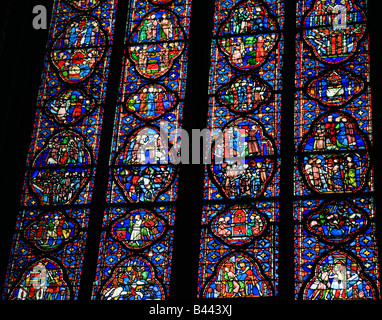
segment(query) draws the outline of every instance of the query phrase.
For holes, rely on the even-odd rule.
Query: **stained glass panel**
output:
[[[191,1],[187,0],[163,1],[144,0],[134,1],[130,3],[125,44],[125,53],[111,149],[109,179],[106,202],[113,207],[106,208],[100,246],[96,279],[94,283],[93,299],[114,300],[165,300],[169,294],[178,182],[178,159],[184,103]]]
[[[302,199],[295,201],[295,252],[296,256],[295,291],[296,299],[321,300],[379,299],[380,293],[378,250],[376,242],[375,211],[374,197],[370,196],[374,190],[373,170],[370,153],[373,144],[369,53],[369,39],[366,26],[367,18],[367,2],[350,0],[346,1],[299,1],[297,9],[297,25],[301,31],[297,36],[296,100],[295,109],[295,195]]]
[[[284,1],[224,1],[216,0],[215,5],[214,27],[211,51],[212,63],[210,72],[208,121],[207,128],[211,130],[212,165],[205,165],[205,177],[204,200],[199,267],[199,286],[198,296],[210,298],[265,297],[278,295],[278,238],[279,204],[280,145],[281,70],[282,66]]]
[[[37,105],[36,119],[27,161],[27,167],[21,201],[22,209],[18,215],[16,227],[3,295],[3,299],[20,300],[64,300],[77,299],[82,269],[93,188],[95,171],[98,160],[99,145],[101,133],[110,55],[113,38],[115,13],[117,0],[79,2],[56,0],[54,4],[44,69]]]

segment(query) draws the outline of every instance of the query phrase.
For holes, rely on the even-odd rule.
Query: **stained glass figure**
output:
[[[356,51],[359,42],[363,36],[365,29],[365,22],[366,20],[364,11],[360,8],[356,1],[343,1],[339,0],[331,1],[326,1],[316,0],[310,7],[302,23],[303,30],[303,37],[307,44],[312,50],[318,59],[329,64],[336,64],[344,62],[352,56]]]
[[[240,113],[246,113],[249,111],[253,111],[263,104],[269,101],[272,93],[271,88],[267,82],[263,81],[261,78],[252,76],[242,76],[233,80],[232,83],[228,84],[220,89],[217,95],[220,103],[229,106],[232,111]]]
[[[93,299],[108,300],[164,300],[168,295],[170,284],[172,253],[174,230],[175,206],[156,206],[149,209],[135,209],[123,207],[110,208],[105,214],[104,223],[104,230],[101,235],[101,247],[103,251],[99,256],[97,272],[103,281],[95,284],[95,288],[99,290]]]
[[[30,241],[35,247],[42,251],[51,251],[72,241],[78,232],[79,227],[76,221],[67,217],[62,212],[49,212],[42,214],[25,228],[23,235],[25,239]]]
[[[150,84],[149,85],[143,86],[136,94],[132,94],[127,100],[126,107],[127,111],[131,112],[138,118],[142,120],[154,120],[159,118],[163,116],[166,112],[175,107],[178,101],[176,93],[169,92],[166,88],[158,84],[154,85]]]
[[[91,75],[97,63],[102,59],[105,52],[105,45],[107,42],[106,36],[103,30],[100,22],[90,16],[80,16],[69,21],[62,33],[53,44],[53,49],[50,55],[50,58],[57,71],[59,76],[65,81],[71,83],[77,83],[82,81]]]
[[[85,93],[80,89],[76,90],[67,90],[63,92],[56,97],[52,98],[45,106],[45,112],[61,125],[68,124],[73,124],[81,120],[92,111],[95,106],[95,102],[93,98]]]
[[[369,78],[370,74],[369,55],[369,41],[366,27],[367,17],[367,1],[340,0],[324,1],[298,1],[297,22],[302,31],[297,36],[297,49],[295,127],[296,164],[295,173],[295,195],[302,198],[295,202],[295,241],[296,267],[295,275],[296,285],[295,289],[296,299],[313,300],[326,300],[379,299],[380,295],[375,222],[375,204],[371,195],[374,190],[373,179],[373,169],[370,153],[373,140],[371,122],[372,117]],[[333,198],[328,199],[324,197],[330,194]]]
[[[317,299],[329,300],[352,299],[352,300],[365,299],[376,299],[377,297],[376,289],[373,284],[365,275],[359,264],[347,253],[339,251],[334,251],[319,260],[313,273],[314,275],[312,279],[308,280],[304,288],[303,298],[306,300],[319,300]]]
[[[144,258],[140,257],[128,259],[120,264],[115,270],[109,280],[102,289],[102,294],[101,299],[106,300],[163,300],[165,293],[159,281],[155,278],[155,274],[154,270]]]
[[[331,108],[340,107],[348,103],[359,95],[363,91],[365,84],[363,80],[354,75],[353,76],[349,70],[341,70],[340,68],[333,71],[325,71],[315,79],[313,79],[307,83],[305,89],[309,97],[316,100],[327,107]]]
[[[263,63],[272,49],[276,45],[278,36],[276,23],[268,12],[267,7],[255,2],[247,1],[243,1],[242,3],[238,3],[232,8],[229,16],[220,26],[218,35],[220,36],[219,45],[231,64],[235,67],[244,71],[254,69]]]
[[[366,212],[355,206],[353,203],[345,201],[327,201],[319,209],[310,211],[310,214],[305,216],[304,227],[310,233],[314,235],[322,241],[332,244],[339,243],[345,243],[353,239],[363,231],[370,223],[370,219]]]
[[[277,265],[278,248],[276,236],[278,232],[277,222],[279,209],[274,202],[261,202],[248,204],[230,206],[222,204],[206,205],[203,210],[202,229],[202,243],[204,247],[200,253],[204,263],[200,265],[200,275],[204,285],[199,285],[200,290],[199,297],[212,298],[266,297],[275,296],[277,292],[274,285],[278,282]]]
[[[163,219],[156,217],[154,213],[148,210],[134,210],[123,218],[114,222],[111,226],[111,235],[116,239],[123,242],[128,247],[132,249],[149,247],[157,239],[161,237],[166,232],[166,223]]]
[[[242,205],[244,206],[236,206],[232,207],[226,212],[214,218],[211,223],[212,231],[213,234],[221,239],[224,243],[234,245],[244,245],[252,241],[256,238],[262,235],[267,228],[268,224],[267,218],[252,207]]]
[[[71,5],[75,8],[82,11],[86,11],[94,9],[97,6],[103,1],[101,0],[66,0],[65,2],[70,5]]]
[[[273,295],[272,289],[270,284],[261,273],[262,273],[261,269],[257,262],[245,255],[238,254],[226,257],[217,267],[216,275],[205,288],[204,296],[208,298],[222,298],[245,297],[260,297]]]
[[[232,199],[254,197],[261,195],[265,189],[274,171],[275,165],[275,159],[269,156],[274,155],[274,150],[273,143],[269,138],[264,135],[264,131],[259,124],[254,121],[249,119],[242,118],[227,124],[225,131],[226,135],[222,139],[232,135],[233,139],[227,139],[222,143],[218,139],[213,149],[213,155],[218,155],[222,152],[222,156],[225,160],[220,163],[215,163],[209,168],[213,177],[214,182],[222,191],[225,196]],[[222,146],[224,147],[222,151],[216,149]],[[244,160],[236,159],[240,155]]]
[[[147,78],[151,78],[155,79],[163,75],[172,68],[175,59],[179,57],[185,47],[183,29],[179,24],[177,17],[175,14],[165,10],[155,10],[148,13],[147,16],[143,17],[135,32],[131,35],[130,43],[138,44],[134,46],[129,46],[128,52],[130,58],[135,66],[138,73]]]
[[[33,263],[25,272],[9,296],[11,300],[17,299],[18,300],[69,300],[70,296],[70,293],[68,285],[63,278],[64,271],[54,261],[45,258]]]

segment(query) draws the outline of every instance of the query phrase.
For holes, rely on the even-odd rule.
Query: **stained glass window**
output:
[[[226,1],[216,0],[215,8],[209,91],[209,107],[207,128],[216,136],[212,146],[212,164],[205,167],[205,182],[199,269],[199,297],[214,298],[263,297],[275,296],[278,292],[278,239],[279,208],[280,140],[281,74],[283,43],[283,28],[284,6],[283,1],[274,0],[264,1]]]
[[[378,275],[378,255],[376,242],[375,209],[373,170],[370,153],[373,142],[370,79],[369,39],[367,27],[367,1],[339,0],[317,1],[299,1],[297,9],[297,25],[300,31],[297,36],[296,96],[295,111],[295,190],[296,200],[294,205],[296,266],[295,273],[295,295],[297,299],[313,300],[378,299],[380,286]]]
[[[55,1],[50,29],[42,81],[38,98],[36,118],[27,163],[27,167],[21,201],[21,210],[18,216],[3,296],[11,300],[68,300],[77,298],[81,277],[89,217],[89,206],[92,200],[92,193],[97,162],[108,74],[108,68],[113,37],[116,0],[105,1]]]
[[[168,296],[170,281],[178,182],[178,168],[174,165],[178,156],[177,149],[180,143],[186,80],[188,40],[191,4],[190,0],[161,1],[143,0],[130,2],[125,45],[125,55],[111,150],[109,184],[107,194],[107,202],[101,239],[96,279],[94,286],[93,299],[116,300],[163,300]]]
[[[2,221],[14,219],[8,249],[1,261],[2,300],[151,300],[177,300],[180,290],[183,297],[214,304],[214,298],[250,298],[230,300],[228,305],[262,299],[269,301],[292,300],[375,300],[381,299],[379,270],[377,195],[375,185],[375,132],[372,109],[372,71],[370,43],[370,0],[216,0],[208,2],[204,0],[54,0],[52,6],[47,43],[37,100],[23,106],[17,101],[8,104],[19,108],[14,112],[4,111],[0,120],[15,128],[15,141],[26,138],[17,128],[19,116],[32,108],[31,132],[16,210],[9,210]],[[26,92],[20,75],[10,76],[7,70],[17,71],[29,66],[33,56],[33,46],[20,44],[18,66],[5,68],[4,73],[15,82],[10,100]],[[2,180],[17,179],[10,163],[21,153],[13,142],[6,142]],[[196,123],[206,129],[200,134],[204,144],[197,150],[190,146],[186,130]],[[183,166],[185,160],[195,160],[199,154],[205,162]],[[0,145],[13,133],[6,135],[1,128]],[[210,21],[198,21],[209,15]]]

